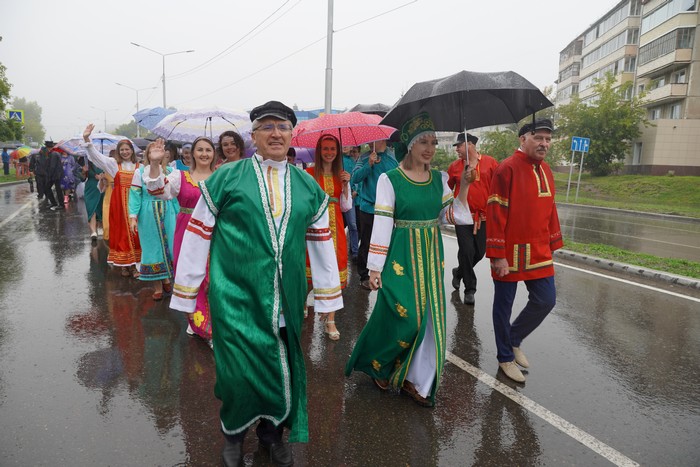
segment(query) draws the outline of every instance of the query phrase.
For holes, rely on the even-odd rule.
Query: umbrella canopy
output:
[[[169,115],[177,111],[174,109],[168,109],[160,107],[143,109],[134,114],[133,117],[138,125],[150,131],[164,118]]]
[[[130,141],[137,152],[139,151],[138,146],[126,137],[102,132],[98,132],[91,135],[91,140],[95,148],[103,154],[108,155],[111,150],[116,148],[118,142],[125,139]],[[86,151],[80,146],[83,141],[82,135],[76,135],[69,139],[60,141],[55,145],[58,147],[73,155],[86,155]]]
[[[391,108],[390,106],[384,104],[378,103],[373,104],[358,104],[349,110],[351,112],[359,112],[368,114],[372,114],[381,116],[385,116]]]
[[[21,158],[26,157],[31,154],[32,150],[30,147],[25,145],[26,146],[21,146],[13,151],[9,154],[12,160],[17,160]]]
[[[506,123],[514,123],[531,114],[553,105],[542,93],[539,89],[517,73],[511,71],[487,73],[461,71],[453,75],[447,77],[414,84],[383,118],[382,123],[399,128],[412,117],[423,111],[428,112],[437,130],[460,132],[470,129]]]
[[[224,131],[233,130],[242,136],[248,146],[251,141],[252,124],[248,112],[240,111],[232,111],[214,108],[186,110],[176,112],[163,118],[156,126],[151,129],[153,133],[166,139],[184,142],[193,142],[197,137],[204,136],[211,138],[215,142]]]
[[[291,146],[315,148],[319,138],[323,135],[330,134],[338,138],[342,146],[359,145],[369,142],[388,139],[395,130],[393,127],[379,124],[381,116],[355,112],[337,114],[326,114],[317,118],[300,122],[294,130],[291,142]]]

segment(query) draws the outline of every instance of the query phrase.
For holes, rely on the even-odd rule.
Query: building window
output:
[[[639,29],[637,28],[632,28],[627,31],[627,44],[634,44],[634,45],[638,44],[639,40]]]
[[[639,86],[638,84],[638,94],[642,94],[645,90],[645,86],[644,84],[640,84]]]
[[[633,0],[630,2],[630,6],[629,15],[632,16],[639,16],[641,13],[641,1],[639,0]]]
[[[624,71],[627,72],[634,72],[636,67],[636,59],[635,55],[630,57],[625,57],[624,62]]]
[[[651,81],[650,90],[658,89],[659,88],[665,86],[666,82],[665,76],[662,76]]]
[[[649,14],[642,19],[642,31],[646,32],[661,24],[672,17],[680,13],[688,11],[693,11],[696,9],[695,0],[671,0]]]
[[[658,108],[653,108],[649,110],[649,120],[657,120],[661,118],[661,109],[657,107]]]
[[[673,73],[671,78],[671,82],[675,84],[681,84],[686,83],[686,69],[683,69]]]
[[[642,151],[642,142],[636,142],[635,144],[634,142],[633,155],[633,159],[632,164],[634,165],[638,165],[641,163]]]
[[[669,118],[672,119],[681,119],[681,105],[682,104],[678,103],[670,106]]]
[[[682,29],[677,29],[641,47],[638,54],[638,60],[640,66],[650,62],[662,56],[673,52],[677,49],[692,48],[692,44],[695,28],[684,28]]]
[[[583,57],[582,60],[582,67],[585,68],[605,57],[617,50],[626,45],[627,36],[627,32],[622,32],[602,45]]]

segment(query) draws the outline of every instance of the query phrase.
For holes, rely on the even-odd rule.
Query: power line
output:
[[[341,32],[345,30],[364,23],[375,19],[405,7],[413,3],[415,3],[419,0],[414,0],[398,6],[394,8],[369,18],[365,19],[342,28],[334,31],[334,33]]]

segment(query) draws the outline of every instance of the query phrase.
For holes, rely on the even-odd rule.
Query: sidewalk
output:
[[[644,280],[659,283],[660,285],[684,287],[700,293],[700,279],[696,279],[633,265],[622,263],[593,256],[579,253],[564,249],[561,249],[554,252],[554,258],[559,260],[578,263],[583,267],[589,269],[595,269],[619,274],[626,277],[631,280]],[[450,225],[446,225],[441,227],[454,235],[454,227]]]

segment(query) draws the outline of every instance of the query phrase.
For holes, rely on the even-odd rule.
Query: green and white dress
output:
[[[364,372],[373,378],[389,380],[392,386],[399,389],[406,379],[412,382],[420,394],[434,402],[445,360],[445,301],[443,247],[439,224],[444,223],[465,225],[473,222],[468,208],[455,198],[447,184],[447,174],[432,169],[428,181],[421,183],[410,180],[400,167],[384,173],[378,180],[374,224],[369,248],[368,269],[382,272],[382,287],[378,292],[375,307],[356,344],[346,367],[346,376],[355,370]]]
[[[215,395],[222,401],[220,416],[223,432],[232,435],[242,432],[261,418],[290,427],[290,442],[306,442],[308,438],[306,402],[306,377],[300,339],[306,293],[305,250],[309,254],[317,312],[330,312],[343,308],[336,257],[329,226],[328,207],[329,198],[310,175],[284,161],[263,160],[257,153],[251,158],[223,165],[201,184],[202,196],[194,209],[183,238],[170,307],[177,310],[194,312],[198,291],[205,276],[208,257],[210,279],[209,292],[216,371]],[[280,327],[286,327],[288,349],[280,334]]]

